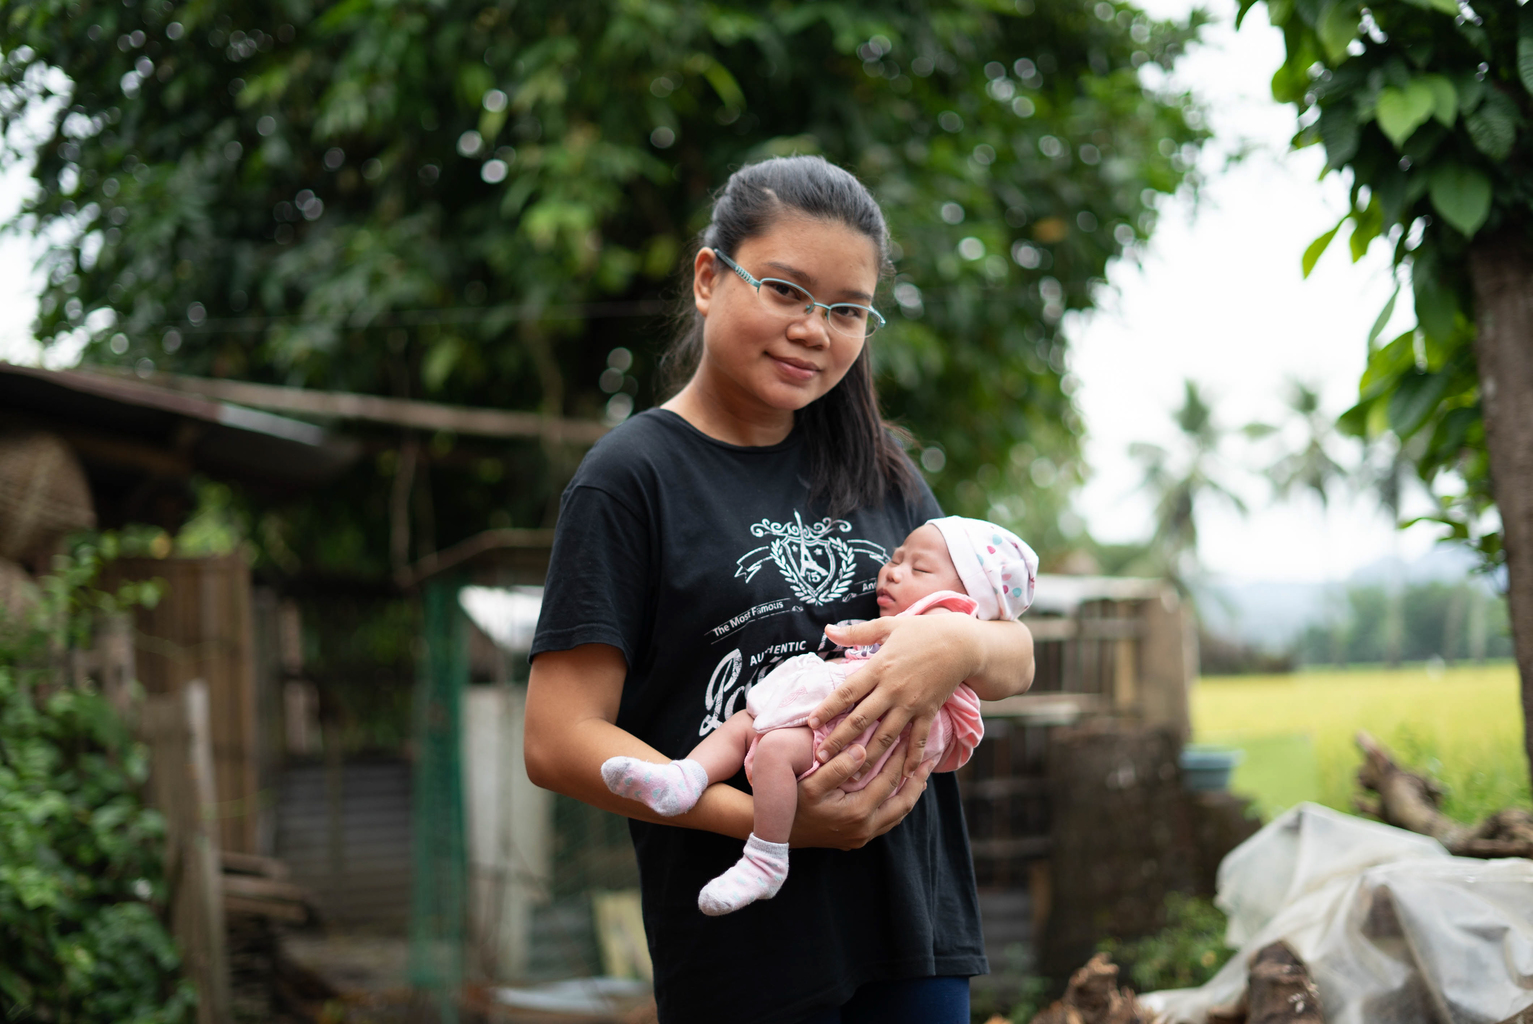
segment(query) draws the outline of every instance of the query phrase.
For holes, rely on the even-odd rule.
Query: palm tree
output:
[[[1288,403],[1289,419],[1297,419],[1303,429],[1303,436],[1298,446],[1279,455],[1264,471],[1276,498],[1288,499],[1297,490],[1313,493],[1319,500],[1323,510],[1328,510],[1333,489],[1349,482],[1352,474],[1331,454],[1340,437],[1334,419],[1322,413],[1319,389],[1299,380],[1290,380]],[[1346,613],[1337,607],[1326,614],[1330,622],[1333,658],[1338,663],[1344,660],[1345,637],[1348,626]],[[1252,422],[1243,429],[1253,439],[1276,436],[1282,432],[1282,427]]]
[[[1184,401],[1173,416],[1181,434],[1176,452],[1144,441],[1130,445],[1130,455],[1144,465],[1143,487],[1154,497],[1156,526],[1152,544],[1165,575],[1186,594],[1189,575],[1195,570],[1198,538],[1196,516],[1198,506],[1207,498],[1223,499],[1244,515],[1247,505],[1223,480],[1223,466],[1219,451],[1226,432],[1214,422],[1211,405],[1205,400],[1196,382],[1184,380]]]
[[[1322,411],[1319,389],[1301,381],[1290,381],[1288,406],[1292,414],[1304,427],[1304,438],[1296,449],[1283,454],[1267,468],[1266,475],[1272,484],[1277,497],[1288,498],[1296,488],[1315,493],[1323,507],[1327,507],[1331,487],[1347,480],[1350,474],[1331,454],[1338,437],[1335,420]],[[1248,435],[1258,437],[1273,434],[1279,429],[1260,424],[1253,424],[1245,428]]]

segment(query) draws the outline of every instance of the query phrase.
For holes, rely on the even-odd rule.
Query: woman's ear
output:
[[[694,302],[696,310],[703,316],[707,315],[713,292],[719,282],[719,261],[715,259],[713,249],[704,247],[699,250],[694,261]]]

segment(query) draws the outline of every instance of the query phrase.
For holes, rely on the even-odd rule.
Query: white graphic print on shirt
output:
[[[751,581],[768,561],[774,564],[792,593],[792,598],[778,598],[756,604],[708,630],[708,641],[716,643],[750,623],[775,615],[803,611],[805,605],[822,606],[867,593],[876,585],[876,574],[857,581],[858,555],[870,560],[874,571],[888,560],[886,548],[870,540],[838,537],[852,530],[850,521],[826,518],[806,526],[796,510],[793,522],[780,524],[764,519],[749,529],[756,538],[772,537],[769,543],[754,548],[738,559],[735,577]],[[697,735],[706,736],[744,706],[744,698],[753,685],[784,659],[810,650],[810,640],[777,643],[746,658],[739,646],[726,653],[714,668],[705,691],[705,712]],[[825,652],[832,646],[822,633],[816,652]]]
[[[835,534],[851,532],[851,524],[845,520],[827,518],[806,526],[796,510],[793,523],[778,524],[765,519],[749,528],[753,536],[774,538],[767,544],[753,549],[738,559],[735,576],[751,580],[767,561],[774,562],[796,598],[808,605],[819,606],[849,597],[855,576],[857,554],[862,554],[882,565],[888,554],[881,545],[862,539],[845,540]]]

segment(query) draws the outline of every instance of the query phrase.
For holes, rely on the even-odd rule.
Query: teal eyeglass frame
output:
[[[869,336],[887,324],[887,320],[871,306],[854,303],[843,303],[827,304],[817,301],[807,289],[797,283],[778,278],[767,278],[757,279],[720,250],[714,249],[712,253],[745,282],[756,290],[759,296],[761,285],[771,282],[783,284],[802,292],[809,297],[809,303],[802,311],[807,314],[818,308],[824,310],[823,314],[829,327],[836,329],[830,318],[832,310],[839,307],[847,307],[864,311],[868,314],[867,325],[863,337]]]

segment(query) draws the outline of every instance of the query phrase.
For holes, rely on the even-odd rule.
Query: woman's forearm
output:
[[[726,785],[711,785],[691,812],[672,818],[661,817],[640,803],[611,793],[600,775],[601,764],[609,757],[626,755],[656,762],[666,762],[666,756],[614,723],[626,668],[620,651],[601,645],[589,645],[572,651],[541,655],[534,661],[528,691],[524,746],[527,775],[534,784],[627,817],[706,830],[742,839],[750,835],[752,818],[751,797]]]
[[[1034,647],[1030,630],[1019,621],[984,621],[967,619],[971,629],[977,669],[966,681],[982,700],[997,700],[1025,692],[1031,686],[1035,672]]]
[[[750,796],[724,784],[709,786],[691,812],[673,817],[662,817],[637,801],[610,792],[600,774],[600,766],[608,757],[626,755],[663,764],[667,757],[610,722],[587,720],[545,736],[547,743],[527,743],[529,777],[536,784],[625,817],[704,830],[744,839],[751,833],[752,805]]]

